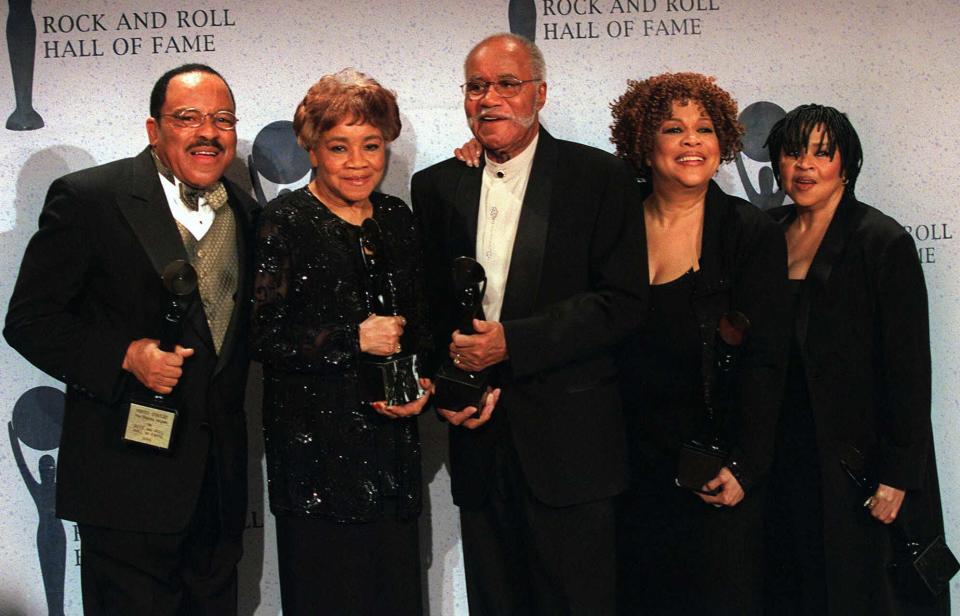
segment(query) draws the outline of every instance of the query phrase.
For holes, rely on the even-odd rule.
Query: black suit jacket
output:
[[[639,322],[647,278],[639,195],[634,175],[625,163],[598,149],[555,139],[541,128],[515,241],[501,315],[510,359],[497,368],[502,395],[490,422],[478,430],[450,427],[450,465],[454,502],[463,507],[481,506],[490,487],[495,442],[500,438],[511,438],[525,477],[536,498],[552,506],[563,506],[612,496],[627,487],[625,435],[612,346]],[[436,338],[442,357],[457,320],[450,284],[450,264],[458,255],[474,256],[482,171],[450,159],[417,173],[412,180],[412,203],[423,233],[429,296],[437,328]]]
[[[786,286],[786,249],[782,231],[765,214],[743,199],[726,193],[711,180],[705,198],[699,274],[693,287],[691,306],[700,330],[703,382],[712,377],[715,396],[719,394],[716,351],[716,333],[721,316],[732,309],[743,313],[750,322],[745,344],[738,353],[733,410],[724,419],[722,428],[740,484],[747,491],[765,477],[773,458],[774,438],[783,388],[788,336],[789,307]],[[691,416],[672,414],[668,429],[655,409],[643,410],[648,402],[642,394],[628,406],[628,420],[636,420],[637,427],[632,430],[638,458],[661,479],[672,482],[676,474],[677,449],[684,440],[701,436],[704,403],[689,411]],[[624,373],[635,373],[650,364],[644,341],[650,333],[644,333],[628,341],[623,350]],[[638,387],[627,382],[624,391],[637,391]],[[685,433],[679,426],[693,430]],[[696,395],[702,400],[703,390]]]
[[[729,310],[738,310],[748,317],[751,325],[737,364],[735,411],[725,420],[738,478],[746,491],[765,477],[772,461],[777,419],[782,395],[787,354],[789,306],[787,288],[787,262],[785,241],[781,232],[764,213],[747,201],[723,192],[715,182],[710,181],[706,197],[700,259],[701,275],[692,300],[706,342],[714,349],[717,327],[721,315]],[[712,354],[709,370],[715,373],[716,357]]]
[[[943,532],[930,414],[931,378],[927,297],[923,274],[912,238],[895,220],[847,195],[843,198],[808,271],[806,301],[798,306],[794,334],[799,344],[814,419],[822,479],[823,530],[831,613],[891,613],[896,602],[884,567],[892,546],[890,528],[872,520],[861,507],[866,495],[847,475],[840,464],[842,448],[851,444],[864,454],[876,481],[908,491],[899,518],[916,538],[929,538]],[[785,229],[797,216],[793,205],[768,211]],[[927,611],[904,609],[903,613],[937,613],[946,603]]]
[[[196,350],[185,362],[184,371],[174,394],[180,405],[172,448],[167,454],[121,441],[130,394],[140,383],[120,367],[130,341],[145,337],[159,338],[166,295],[159,273],[170,260],[187,258],[181,238],[168,207],[149,149],[136,156],[64,176],[51,184],[40,219],[38,230],[28,245],[6,317],[5,336],[9,343],[38,368],[67,384],[66,404],[57,471],[57,516],[101,527],[146,532],[178,532],[184,530],[194,511],[211,447],[216,466],[224,525],[230,533],[242,530],[246,507],[246,441],[243,399],[248,362],[244,339],[250,284],[246,274],[253,201],[228,182],[229,203],[236,217],[240,276],[235,310],[219,356],[215,352],[201,303],[195,296],[186,315],[182,345]]]

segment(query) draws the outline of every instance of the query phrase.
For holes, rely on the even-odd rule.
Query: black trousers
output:
[[[512,445],[506,445],[497,455],[496,486],[481,509],[460,509],[461,529],[470,616],[498,616],[536,614],[555,616],[580,614],[594,616],[614,614],[616,593],[615,572],[615,510],[613,498],[565,507],[550,507],[535,498],[525,480]]]
[[[278,515],[276,519],[276,526],[282,611],[285,616],[418,616],[422,614],[418,523],[416,519],[398,521],[395,515],[387,515],[380,521],[350,524],[319,518]]]
[[[81,583],[85,616],[122,616],[135,614],[139,616],[224,616],[237,614],[237,566],[242,554],[242,534],[225,534],[221,529],[218,495],[212,460],[208,460],[206,473],[196,511],[187,530],[176,534],[159,534],[117,530],[82,524],[78,525],[81,538]]]

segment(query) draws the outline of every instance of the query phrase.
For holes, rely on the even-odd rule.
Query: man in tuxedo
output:
[[[486,38],[470,51],[465,63],[464,106],[469,126],[485,152],[479,169],[450,158],[414,175],[411,196],[423,233],[430,300],[438,326],[437,339],[448,341],[452,363],[470,372],[492,367],[501,396],[491,395],[477,417],[472,406],[459,412],[437,409],[450,424],[450,468],[454,501],[459,507],[470,614],[607,614],[615,612],[614,497],[627,487],[626,442],[612,346],[639,321],[646,271],[642,256],[642,228],[636,184],[627,165],[604,151],[554,138],[537,121],[547,93],[544,60],[536,45],[518,35],[502,34]],[[474,321],[475,335],[454,332],[457,313],[450,281],[450,262],[460,255],[475,257],[485,269],[488,283],[483,301],[484,320]]]
[[[236,565],[240,558],[246,505],[246,442],[243,396],[248,365],[244,336],[250,282],[245,274],[253,200],[221,176],[236,154],[236,118],[232,92],[222,77],[208,65],[183,65],[164,74],[153,88],[146,127],[150,145],[137,156],[63,176],[51,185],[40,217],[39,228],[27,247],[3,329],[7,341],[34,365],[68,385],[59,456],[56,505],[58,517],[78,522],[82,545],[81,578],[85,614],[233,614],[237,608]],[[197,270],[198,288],[185,298],[179,343],[168,352],[158,346],[171,296],[160,278],[168,263],[186,260]],[[154,393],[168,396],[146,413],[157,422],[148,425],[131,401],[152,401]],[[170,434],[169,443],[147,437],[156,426]]]

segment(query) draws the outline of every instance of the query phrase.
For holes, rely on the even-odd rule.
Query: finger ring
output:
[[[396,346],[395,353],[399,353],[401,350],[401,344],[398,342]]]
[[[876,502],[875,497],[871,496],[864,502],[863,506],[868,509],[871,509],[875,506]]]
[[[460,365],[461,362],[459,353],[453,358],[453,364],[456,365]]]

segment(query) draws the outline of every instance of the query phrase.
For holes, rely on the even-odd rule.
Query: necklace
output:
[[[369,198],[362,202],[357,202],[352,204],[346,203],[337,203],[335,199],[326,200],[322,197],[320,192],[315,187],[313,183],[306,185],[309,192],[319,204],[323,206],[326,210],[338,218],[354,226],[359,226],[368,218],[373,218],[373,206]]]

